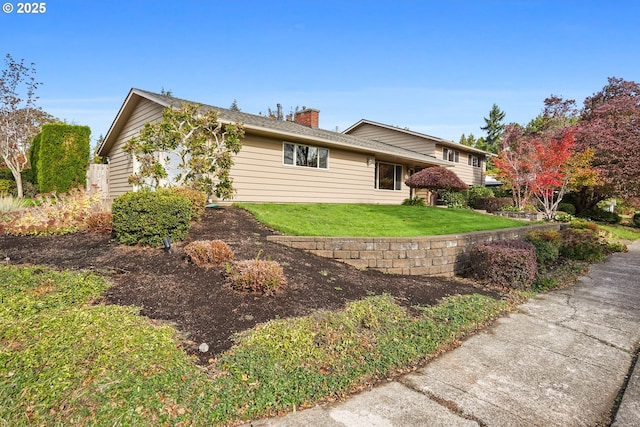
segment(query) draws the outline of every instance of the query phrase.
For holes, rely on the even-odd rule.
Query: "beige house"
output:
[[[425,135],[363,120],[342,133],[319,129],[319,110],[305,109],[296,113],[294,123],[211,106],[203,105],[205,109],[215,109],[219,114],[219,120],[225,123],[241,122],[246,130],[242,149],[236,157],[231,173],[236,191],[234,202],[302,202],[398,204],[411,195],[404,181],[411,173],[422,168],[434,166],[450,166],[468,184],[483,185],[485,152]],[[137,136],[144,123],[160,120],[163,109],[170,106],[178,108],[187,101],[137,89],[131,89],[98,151],[98,155],[108,158],[106,188],[101,189],[109,200],[134,189],[127,179],[137,168],[136,161],[122,151],[123,144],[131,138]],[[470,165],[477,160],[478,167]]]

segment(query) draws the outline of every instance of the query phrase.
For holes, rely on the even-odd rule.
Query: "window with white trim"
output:
[[[329,150],[325,148],[287,143],[283,143],[283,165],[328,169],[329,157]]]
[[[376,162],[375,167],[375,188],[383,190],[401,190],[402,186],[402,165],[392,164],[393,163]]]
[[[458,163],[459,161],[459,154],[460,154],[458,150],[448,149],[450,148],[443,147],[443,160],[445,160]]]
[[[468,165],[476,167],[481,167],[481,161],[479,157],[475,155],[469,154],[468,155]]]

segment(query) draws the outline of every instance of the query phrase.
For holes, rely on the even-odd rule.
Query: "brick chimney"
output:
[[[319,110],[303,107],[303,109],[299,111],[295,112],[294,118],[294,122],[311,128],[318,128],[319,124]]]

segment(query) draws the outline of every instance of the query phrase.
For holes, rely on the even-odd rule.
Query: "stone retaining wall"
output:
[[[266,238],[270,241],[308,251],[317,255],[338,260],[362,269],[372,268],[388,273],[413,275],[452,276],[461,273],[469,267],[470,260],[465,255],[468,248],[473,243],[499,240],[523,238],[531,230],[560,230],[561,224],[544,224],[523,227],[458,234],[435,236],[391,238],[381,237],[329,237],[273,235]]]

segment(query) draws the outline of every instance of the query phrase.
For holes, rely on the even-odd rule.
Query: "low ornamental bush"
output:
[[[487,198],[481,198],[477,199],[476,203],[477,209],[483,209],[490,213],[496,212],[507,206],[513,206],[513,199],[508,197],[491,197]]]
[[[468,206],[474,209],[485,209],[478,207],[478,200],[483,199],[494,198],[494,193],[492,189],[487,187],[481,186],[473,186],[462,192],[465,198]]]
[[[225,263],[233,261],[234,255],[229,246],[224,242],[220,240],[198,240],[187,244],[184,249],[189,260],[197,266],[206,268],[224,265]]]
[[[163,238],[167,238],[171,241],[176,241],[184,239],[190,227],[191,213],[191,201],[185,196],[162,190],[154,191],[146,190],[126,193],[116,198],[112,203],[113,228],[117,240],[121,243],[129,245],[142,244],[142,245],[159,246],[163,245]]]
[[[604,259],[606,245],[602,242],[597,234],[588,229],[579,229],[571,227],[560,231],[561,238],[562,242],[560,248],[560,255],[567,259],[590,262],[596,262]]]
[[[457,191],[441,190],[443,191],[439,191],[440,198],[441,198],[443,203],[449,208],[461,209],[462,208],[468,208],[467,202],[464,196],[461,192]]]
[[[6,196],[12,194],[15,189],[16,189],[16,185],[15,181],[6,179],[0,179],[0,196]]]
[[[632,221],[634,226],[638,228],[640,228],[640,212],[639,212],[633,215]]]
[[[282,267],[279,263],[273,261],[257,260],[251,260],[239,261],[227,264],[226,272],[231,286],[234,290],[261,293],[269,295],[274,293],[277,289],[287,284]]]
[[[490,284],[522,290],[531,290],[537,271],[537,264],[534,246],[530,243],[518,240],[504,240],[475,244],[471,246],[469,253],[471,261],[471,276],[477,280]]]
[[[108,234],[112,233],[113,229],[112,220],[112,213],[108,211],[102,211],[100,212],[95,212],[91,213],[87,216],[86,221],[87,230],[94,233]]]
[[[537,261],[540,265],[551,265],[558,259],[561,242],[560,234],[556,231],[551,230],[549,231],[533,231],[527,234],[523,240],[526,242],[531,243],[535,248],[535,250]]]
[[[558,204],[557,211],[564,212],[571,215],[575,215],[576,211],[576,207],[571,203],[563,202]]]
[[[165,190],[171,193],[186,196],[190,200],[192,207],[192,219],[197,221],[200,220],[205,210],[207,199],[206,194],[201,191],[186,187],[172,187]]]
[[[589,218],[590,220],[595,221],[602,222],[610,224],[616,224],[621,222],[621,216],[615,212],[611,212],[598,208],[593,208],[584,211],[580,216],[585,218]]]
[[[405,206],[412,206],[425,207],[426,203],[424,198],[414,197],[416,198],[410,198],[404,199],[402,203],[401,204]]]

